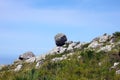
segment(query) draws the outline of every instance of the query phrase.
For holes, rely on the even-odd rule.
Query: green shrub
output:
[[[116,37],[120,37],[120,32],[116,31],[118,32],[113,33],[113,36]]]

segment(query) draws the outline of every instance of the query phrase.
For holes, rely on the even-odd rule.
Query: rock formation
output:
[[[90,61],[93,57],[94,58],[99,61],[97,62],[94,59],[92,63],[96,66],[97,65],[98,65],[97,68],[99,68],[100,71],[100,68],[104,68],[103,64],[104,66],[108,60],[109,61],[111,65],[106,69],[104,70],[114,71],[115,75],[120,75],[120,37],[118,36],[119,38],[114,37],[113,35],[109,35],[105,34],[92,40],[91,42],[85,43],[81,42],[67,41],[67,38],[65,34],[60,33],[55,36],[55,42],[57,46],[51,50],[46,53],[46,54],[38,56],[36,56],[31,52],[27,52],[20,55],[18,60],[14,61],[14,64],[13,64],[9,66],[5,66],[7,69],[12,69],[12,71],[17,72],[22,71],[24,69],[24,65],[27,64],[27,68],[30,65],[32,65],[33,68],[38,70],[39,68],[43,69],[43,67],[47,65],[47,67],[48,68],[50,68],[50,66],[62,66],[66,62],[70,62],[73,58],[73,62],[74,61],[80,62],[82,64],[78,65],[80,64],[78,63],[77,67],[78,66],[85,64],[86,60]],[[0,66],[0,67],[1,72],[3,67],[4,69],[4,66],[2,66]],[[62,65],[59,63],[62,62]],[[58,62],[59,64],[55,64]],[[94,64],[95,61],[96,63],[97,64]],[[50,64],[48,65],[46,64]],[[71,65],[70,63],[69,65]],[[102,58],[99,58],[100,57]],[[87,58],[89,59],[86,59]],[[102,60],[103,59],[105,60]]]
[[[67,39],[66,35],[62,33],[58,33],[55,37],[55,42],[57,46],[63,46],[67,40]]]
[[[20,60],[26,60],[36,56],[34,54],[33,52],[26,52],[21,55],[19,57]]]

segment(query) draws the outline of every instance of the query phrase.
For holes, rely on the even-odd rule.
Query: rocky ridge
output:
[[[58,62],[64,60],[70,60],[69,57],[73,55],[76,50],[80,51],[83,50],[93,50],[97,52],[101,52],[101,51],[105,53],[109,52],[113,50],[114,52],[116,49],[116,53],[112,53],[112,59],[114,58],[118,60],[115,60],[119,62],[114,62],[113,67],[112,65],[109,69],[111,70],[112,69],[116,70],[116,74],[120,74],[120,68],[117,67],[120,65],[120,39],[119,39],[115,37],[120,37],[115,35],[116,34],[111,35],[105,34],[99,37],[97,37],[90,42],[86,43],[81,43],[80,41],[76,42],[71,41],[67,41],[67,39],[66,35],[62,34],[57,34],[55,37],[55,39],[56,47],[52,49],[53,50],[47,52],[46,54],[38,56],[35,56],[32,52],[28,52],[24,53],[18,57],[18,60],[14,61],[14,63],[10,65],[5,65],[7,66],[2,65],[0,66],[0,70],[4,69],[4,67],[10,67],[14,66],[13,68],[9,69],[7,69],[15,72],[19,72],[23,67],[25,63],[30,64],[34,63],[35,65],[35,69],[40,69],[42,64],[46,61],[46,56],[51,55],[62,55],[60,56],[54,57],[50,59],[52,63],[53,62]],[[98,63],[99,66],[103,65],[102,64],[102,62]],[[82,56],[78,56],[78,59],[82,58]]]

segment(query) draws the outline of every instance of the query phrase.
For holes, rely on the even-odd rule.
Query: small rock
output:
[[[58,33],[55,37],[55,42],[57,46],[63,46],[67,40],[67,39],[66,35],[62,33]]]
[[[114,65],[115,66],[119,65],[119,62],[115,62]]]
[[[98,65],[101,66],[102,64],[103,63],[99,62]]]
[[[81,59],[81,56],[76,57],[79,59]]]
[[[13,70],[16,72],[20,71],[23,65],[19,65]]]
[[[36,56],[32,53],[34,52],[27,52],[19,56],[19,59],[22,60],[26,60],[32,57],[34,57]]]
[[[115,69],[119,64],[119,62],[115,62],[113,66],[110,68]]]

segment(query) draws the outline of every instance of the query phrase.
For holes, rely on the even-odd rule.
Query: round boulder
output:
[[[67,39],[66,35],[62,33],[58,33],[55,37],[55,42],[57,46],[63,46],[67,40]]]
[[[25,60],[29,59],[33,57],[34,57],[36,56],[32,53],[34,52],[26,52],[21,55],[19,57],[20,60]]]

